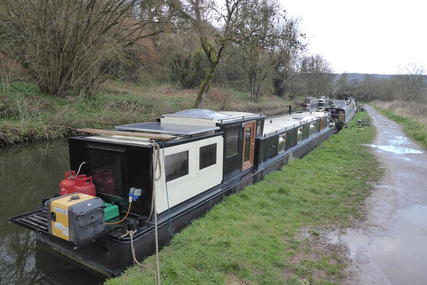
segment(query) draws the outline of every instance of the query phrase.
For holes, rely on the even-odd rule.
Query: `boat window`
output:
[[[253,129],[252,129],[248,127],[246,128],[244,128],[244,138],[245,142],[244,153],[243,162],[248,161],[250,160],[251,150],[251,141]]]
[[[188,166],[188,151],[183,151],[185,152],[174,153],[176,154],[167,155],[165,158],[165,162],[166,182],[167,182],[171,181],[188,174],[189,167]]]
[[[286,149],[288,149],[293,146],[297,144],[297,129],[293,129],[287,132]]]
[[[122,153],[120,152],[96,149],[90,149],[90,161],[91,171],[93,176],[94,182],[96,186],[97,192],[117,196],[121,196],[125,193],[122,193]]]
[[[303,128],[302,126],[298,128],[297,137],[297,142],[298,144],[301,140],[302,142],[303,132]]]
[[[199,168],[200,170],[213,165],[216,164],[217,144],[215,144],[217,143],[209,145],[200,147],[199,162]]]
[[[319,130],[322,130],[326,128],[327,126],[327,122],[326,118],[322,118],[321,120],[320,118],[319,125]]]
[[[316,133],[316,127],[315,122],[311,123],[310,124],[309,134],[310,136]]]
[[[236,127],[232,128],[230,128],[226,130],[225,143],[225,156],[228,157],[235,155],[238,151],[238,128]]]
[[[257,120],[256,129],[256,134],[258,135],[262,135],[262,128],[263,120]]]
[[[278,153],[281,153],[285,150],[286,146],[286,133],[279,135],[278,148]]]
[[[311,125],[307,124],[303,126],[303,134],[302,139],[305,139],[309,137],[310,133],[310,126]]]

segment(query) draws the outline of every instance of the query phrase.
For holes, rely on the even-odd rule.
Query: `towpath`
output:
[[[384,176],[367,201],[367,219],[361,225],[356,228],[348,230],[345,234],[339,237],[340,241],[348,247],[351,261],[348,271],[350,277],[346,280],[346,284],[427,284],[427,152],[416,144],[403,133],[399,125],[376,112],[372,107],[368,106],[367,110],[373,119],[373,123],[377,129],[377,135],[373,145],[369,145],[385,170]]]

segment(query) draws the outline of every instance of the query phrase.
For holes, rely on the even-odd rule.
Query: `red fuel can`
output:
[[[64,175],[66,177],[60,182],[59,187],[59,193],[62,197],[62,195],[70,194],[74,192],[75,176],[76,172],[74,171],[66,171]]]
[[[80,175],[79,175],[75,178],[74,191],[72,192],[76,192],[85,194],[93,196],[96,196],[96,190],[94,182],[93,184],[93,180],[92,176]]]

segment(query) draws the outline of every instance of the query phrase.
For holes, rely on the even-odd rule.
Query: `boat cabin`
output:
[[[151,202],[153,186],[156,190],[156,202],[158,214],[245,172],[250,170],[254,167],[255,155],[255,138],[262,135],[265,115],[240,112],[218,112],[200,109],[190,109],[171,114],[164,114],[158,122],[141,123],[124,125],[115,127],[117,135],[85,136],[74,137],[69,139],[71,169],[78,169],[82,162],[86,162],[83,166],[82,172],[93,176],[98,195],[105,201],[124,204],[120,207],[126,209],[128,192],[131,187],[142,189],[142,194],[138,204],[132,206],[132,212],[148,216],[151,210]],[[145,138],[119,136],[121,131],[137,133],[141,132],[162,135],[170,135],[172,139],[164,140],[157,140],[160,150],[158,157],[159,161],[153,161],[153,141]],[[159,175],[160,179],[153,181],[153,167],[154,163],[159,163]]]
[[[307,112],[273,117],[265,120],[265,115],[242,112],[215,111],[200,109],[190,109],[171,114],[165,114],[156,122],[139,123],[116,126],[114,135],[92,135],[69,138],[71,169],[78,169],[83,162],[82,173],[93,176],[98,196],[108,203],[119,204],[121,209],[126,209],[128,204],[128,194],[130,187],[141,189],[141,198],[132,207],[132,212],[147,217],[151,211],[153,189],[156,189],[156,209],[159,214],[215,187],[231,185],[239,178],[252,171],[263,168],[277,156],[326,128],[329,123],[327,114],[323,112]],[[153,139],[136,137],[139,133],[151,134]],[[159,150],[156,154],[153,145],[157,145]],[[135,136],[123,136],[124,132]]]

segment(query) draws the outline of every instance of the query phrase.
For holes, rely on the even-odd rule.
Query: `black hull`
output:
[[[238,177],[219,186],[209,190],[180,205],[178,205],[163,214],[159,215],[158,233],[160,246],[166,245],[171,239],[174,234],[189,224],[195,219],[203,215],[216,204],[222,201],[225,196],[238,192],[248,185],[253,184],[261,180],[266,174],[279,169],[288,163],[290,157],[301,158],[329,137],[333,132],[332,128],[327,128],[281,154],[268,160],[251,171],[243,173]],[[99,239],[87,245],[75,249],[71,244],[44,233],[38,233],[37,238],[37,242],[42,246],[52,251],[57,255],[61,256],[72,263],[82,266],[106,277],[111,277],[120,275],[124,269],[133,264],[130,241],[128,238],[120,239],[112,237],[107,237]],[[141,260],[146,257],[153,254],[155,246],[154,231],[154,226],[150,225],[139,229],[135,235],[134,242],[137,258]]]

